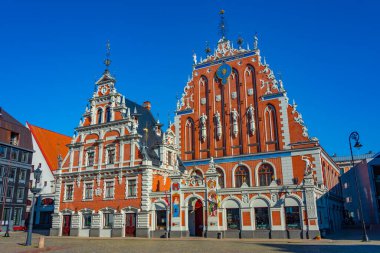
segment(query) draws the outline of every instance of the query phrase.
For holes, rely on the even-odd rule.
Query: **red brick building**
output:
[[[339,182],[339,168],[320,145],[316,138],[310,138],[301,114],[297,110],[297,104],[290,104],[282,81],[275,78],[273,71],[261,56],[258,47],[258,40],[255,35],[253,50],[243,49],[240,42],[239,48],[233,48],[231,42],[224,37],[220,39],[214,53],[207,55],[199,63],[195,54],[192,76],[186,85],[181,99],[178,103],[175,121],[173,126],[180,149],[180,155],[189,177],[196,176],[201,180],[197,187],[182,178],[180,194],[185,211],[178,229],[189,234],[215,237],[217,233],[221,233],[226,237],[314,238],[321,230],[336,230],[340,225],[339,218],[343,212]],[[196,203],[200,203],[199,207],[204,212],[188,211],[193,208],[197,209]],[[333,228],[330,217],[335,217]]]
[[[339,216],[343,212],[338,167],[319,144],[317,138],[310,138],[301,114],[297,110],[297,104],[290,104],[282,81],[276,79],[274,73],[260,55],[257,36],[254,41],[253,50],[241,48],[241,39],[236,49],[224,35],[218,42],[216,50],[199,62],[195,54],[192,76],[184,88],[183,96],[178,103],[174,122],[165,133],[161,132],[161,124],[152,117],[149,101],[141,106],[127,99],[115,90],[115,80],[107,69],[97,83],[97,87],[69,146],[69,152],[56,172],[57,197],[61,201],[55,208],[51,235],[92,236],[129,236],[160,237],[168,235],[172,237],[193,236],[251,238],[314,238],[322,230],[333,230],[339,227]]]

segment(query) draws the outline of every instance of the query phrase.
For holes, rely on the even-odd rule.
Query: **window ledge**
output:
[[[103,198],[103,200],[114,200],[114,197],[109,197],[107,198]]]
[[[92,199],[82,199],[83,202],[92,201],[93,201],[93,197]]]
[[[125,197],[125,199],[138,199],[138,197],[136,196],[127,196],[129,197]]]
[[[74,202],[74,200],[63,200],[63,202]]]

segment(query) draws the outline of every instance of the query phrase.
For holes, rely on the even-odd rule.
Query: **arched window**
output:
[[[98,108],[97,117],[97,123],[100,124],[102,123],[103,111],[101,108],[99,110]]]
[[[236,168],[235,173],[235,187],[240,187],[245,183],[249,186],[250,186],[249,179],[249,172],[247,168],[243,166],[240,166]]]
[[[268,186],[274,179],[274,172],[272,166],[268,164],[264,163],[265,164],[261,164],[258,170],[259,185],[262,186]]]
[[[110,122],[111,120],[111,112],[110,107],[107,107],[106,112],[106,122]]]
[[[194,127],[194,123],[192,119],[190,118],[188,118],[185,125],[185,153],[192,154],[193,159],[194,157],[194,132],[195,128]]]
[[[224,182],[224,173],[222,169],[218,168],[216,168],[216,170],[218,174],[218,183],[220,187],[220,188],[224,188],[225,187]]]
[[[265,126],[265,133],[266,143],[269,144],[276,144],[276,150],[279,149],[278,136],[277,128],[277,124],[276,111],[273,105],[268,105],[265,110],[264,112]]]

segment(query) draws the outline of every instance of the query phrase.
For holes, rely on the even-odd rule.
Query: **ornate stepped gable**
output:
[[[307,128],[294,102],[290,104],[282,80],[277,80],[273,71],[262,57],[257,46],[258,40],[255,35],[253,50],[233,47],[231,42],[224,38],[220,39],[213,54],[207,55],[205,59],[198,61],[197,56],[193,55],[193,69],[192,76],[187,83],[181,98],[177,104],[177,115],[180,119],[176,126],[180,131],[177,136],[181,147],[181,159],[187,160],[265,152],[290,149],[296,146],[303,147],[319,145],[317,138],[309,138]]]

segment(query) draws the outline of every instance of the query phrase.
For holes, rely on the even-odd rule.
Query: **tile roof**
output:
[[[70,143],[71,137],[61,134],[39,127],[32,125],[27,122],[27,125],[30,130],[40,149],[51,171],[56,171],[58,162],[57,158],[59,154],[64,158],[68,152],[68,148],[66,145]]]
[[[354,155],[353,157],[354,161],[358,160],[362,160],[370,158],[372,158],[378,155],[379,154],[373,153],[368,153],[366,154]],[[332,159],[336,162],[340,162],[351,161],[351,156],[332,156]]]

